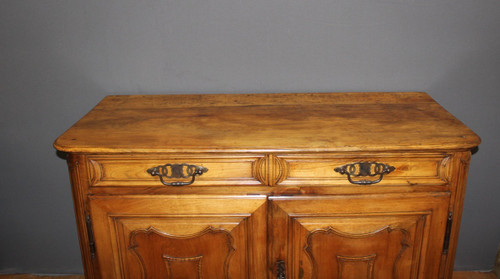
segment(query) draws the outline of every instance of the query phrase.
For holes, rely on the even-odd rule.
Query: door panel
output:
[[[216,278],[218,274],[228,274],[228,266],[230,258],[234,251],[233,240],[230,233],[224,229],[214,229],[211,225],[201,232],[191,235],[185,235],[179,236],[168,234],[153,227],[143,230],[134,230],[130,235],[129,250],[132,250],[138,257],[142,273],[139,278],[154,278],[154,274],[164,274],[166,278],[200,278],[204,275]]]
[[[97,259],[102,271],[101,278],[144,278],[148,279],[163,278],[183,279],[188,278],[263,278],[265,274],[266,224],[266,200],[265,196],[247,197],[210,197],[156,196],[152,197],[124,196],[120,197],[92,197],[90,202],[97,252]]]
[[[437,278],[445,228],[449,193],[420,193],[410,195],[385,195],[302,197],[271,197],[270,250],[270,264],[279,259],[285,259],[287,278],[310,278],[371,279],[375,278],[390,279]]]

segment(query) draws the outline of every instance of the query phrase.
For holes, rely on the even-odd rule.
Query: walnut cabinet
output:
[[[136,95],[108,96],[72,127],[57,139],[54,146],[67,155],[82,255],[86,278],[258,278],[351,278],[406,278],[410,279],[451,278],[471,150],[480,143],[480,138],[424,93],[412,92],[387,93],[219,94],[195,95]]]

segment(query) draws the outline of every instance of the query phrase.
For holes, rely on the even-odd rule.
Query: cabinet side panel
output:
[[[85,156],[81,155],[68,154],[67,161],[70,177],[73,197],[74,207],[78,233],[83,266],[84,268],[85,278],[90,279],[99,278],[96,263],[93,258],[90,250],[89,239],[89,233],[87,229],[86,218],[87,213],[86,206],[86,201],[87,191],[89,184],[85,160]]]
[[[446,257],[446,262],[444,264],[443,278],[451,279],[453,275],[453,270],[457,247],[462,214],[463,210],[463,206],[466,189],[466,185],[468,174],[469,165],[471,157],[471,152],[467,151],[467,152],[456,153],[453,157],[452,178],[452,185],[453,199],[451,203],[451,209],[453,213],[453,221],[450,235],[449,248]]]

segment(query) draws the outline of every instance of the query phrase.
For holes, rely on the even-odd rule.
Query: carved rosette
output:
[[[271,186],[275,186],[287,178],[288,174],[288,165],[285,160],[280,158],[273,154],[267,154],[266,156],[257,160],[253,164],[253,176],[258,180],[264,185]]]

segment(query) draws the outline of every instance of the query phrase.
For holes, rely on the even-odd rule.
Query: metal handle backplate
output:
[[[159,176],[160,180],[164,185],[169,186],[184,186],[192,184],[195,180],[196,175],[201,175],[209,170],[202,166],[190,165],[185,163],[181,164],[172,164],[168,163],[168,164],[158,166],[148,169],[147,172],[153,176]],[[188,178],[191,177],[191,181],[180,181],[168,182],[163,179],[182,178]]]
[[[386,164],[375,162],[355,162],[357,163],[348,164],[335,168],[334,171],[343,174],[347,174],[348,181],[353,184],[362,185],[367,185],[379,183],[383,178],[384,175],[390,173],[395,170],[395,167]],[[352,177],[373,177],[378,175],[378,178],[374,180],[360,179],[362,180],[353,180]]]
[[[277,277],[275,278],[280,279],[286,279],[285,268],[285,262],[282,260],[278,260],[276,263],[276,267]]]

